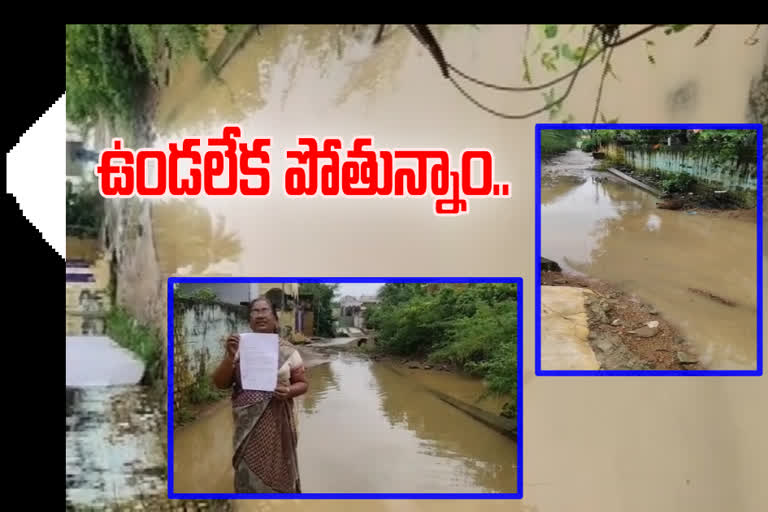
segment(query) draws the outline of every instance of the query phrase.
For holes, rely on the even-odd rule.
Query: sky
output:
[[[384,283],[340,283],[338,293],[339,297],[347,295],[358,297],[361,295],[375,295],[378,290]]]

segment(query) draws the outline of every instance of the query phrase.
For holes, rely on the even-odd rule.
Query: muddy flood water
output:
[[[458,398],[473,402],[482,391],[482,383],[443,372],[417,371],[404,373],[400,370],[394,371],[384,363],[375,363],[355,355],[342,353],[331,356],[330,360],[309,369],[309,392],[298,400],[299,458],[303,492],[382,492],[516,492],[517,447],[513,441],[437,398],[423,388],[423,383]],[[176,431],[174,441],[174,486],[176,492],[233,492],[231,463],[232,421],[229,400],[223,400],[195,422]],[[476,405],[496,413],[502,405],[499,400],[487,400]]]
[[[684,211],[659,210],[653,195],[612,176],[603,181],[595,181],[596,177],[608,174],[594,170],[595,160],[588,154],[575,150],[542,164],[541,223],[542,256],[558,262],[566,272],[574,272],[607,281],[651,304],[698,347],[700,359],[711,369],[754,369],[756,365],[756,292],[756,223]],[[691,292],[691,289],[704,290],[734,303],[729,306]]]

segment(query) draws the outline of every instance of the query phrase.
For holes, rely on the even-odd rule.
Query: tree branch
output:
[[[648,32],[649,32],[662,25],[654,24],[639,30],[631,35],[612,43],[605,45],[608,47],[616,47],[621,46]]]
[[[505,114],[494,110],[482,104],[466,92],[455,80],[452,76],[448,77],[455,87],[471,102],[484,111],[505,119],[514,119],[518,120],[532,117],[553,107],[562,103],[567,98],[571,91],[579,72],[583,67],[586,55],[586,49],[590,47],[592,43],[597,26],[593,26],[589,34],[588,40],[578,66],[573,74],[566,90],[561,97],[540,108],[525,114],[513,115],[515,114]]]
[[[557,78],[542,84],[531,86],[503,86],[486,82],[469,75],[449,63],[448,68],[463,78],[479,85],[497,90],[513,92],[528,92],[542,90],[553,86],[571,77],[582,69],[590,64],[604,52],[608,47],[617,47],[627,43],[644,34],[660,26],[661,25],[651,25],[641,29],[623,39],[607,45],[603,47],[594,55],[581,63],[573,70]],[[588,43],[585,47],[585,53],[588,51],[591,45]]]
[[[596,101],[592,119],[592,123],[596,123],[600,104],[602,95],[603,87],[610,65],[611,57],[615,47],[611,46],[607,54],[606,60],[598,90],[598,93]]]

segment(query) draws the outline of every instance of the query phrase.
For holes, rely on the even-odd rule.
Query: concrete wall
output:
[[[222,302],[238,305],[242,302],[247,302],[274,289],[279,290],[289,296],[294,297],[294,301],[298,297],[299,287],[299,283],[180,283],[179,288],[186,295],[193,295],[197,290],[209,289],[216,293],[218,299]]]
[[[247,322],[247,309],[243,306],[235,306],[223,303],[201,304],[193,300],[183,299],[174,301],[174,398],[175,410],[187,398],[192,386],[201,378],[209,378],[212,371],[224,355],[226,337],[231,333],[251,332]]]
[[[67,274],[73,274],[88,275],[92,276],[92,280],[87,282],[66,282],[66,335],[70,336],[77,335],[99,335],[104,333],[104,321],[103,317],[111,307],[109,291],[109,259],[101,257],[86,267],[74,268],[67,267]]]
[[[647,171],[656,170],[674,174],[686,172],[704,181],[728,190],[739,189],[756,190],[757,184],[757,171],[756,162],[746,165],[738,166],[735,161],[721,163],[714,160],[710,155],[702,154],[696,154],[676,148],[663,147],[653,151],[635,148],[623,148],[613,145],[609,145],[603,149],[608,157],[620,160],[638,169]]]
[[[231,304],[238,305],[242,302],[248,302],[250,299],[250,289],[251,285],[248,283],[179,283],[179,289],[185,295],[192,295],[198,291],[204,289],[209,289],[216,294],[218,301]]]

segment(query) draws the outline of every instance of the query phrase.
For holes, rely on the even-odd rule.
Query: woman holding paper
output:
[[[235,493],[301,493],[297,454],[297,425],[293,398],[305,394],[308,388],[302,359],[297,349],[287,341],[280,338],[277,347],[277,381],[273,391],[244,389],[240,363],[240,334],[231,334],[227,340],[225,356],[213,375],[214,384],[221,389],[233,388],[232,399],[234,423],[234,448],[233,465],[235,472],[234,483]],[[249,323],[253,333],[268,334],[280,333],[276,309],[266,297],[260,297],[250,303]]]

